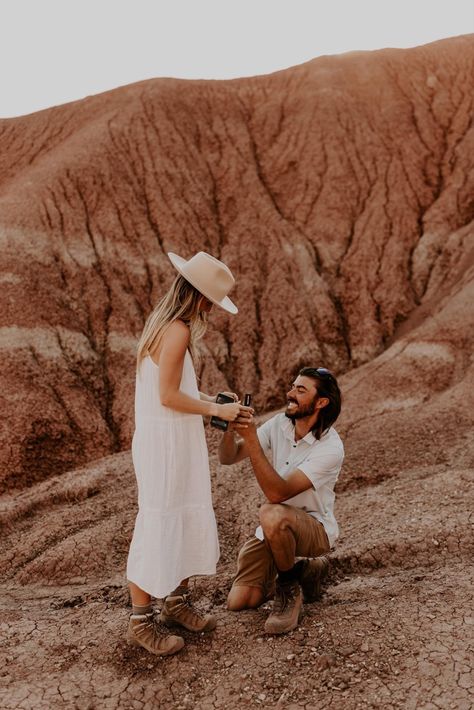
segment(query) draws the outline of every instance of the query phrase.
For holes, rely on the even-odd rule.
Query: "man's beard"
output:
[[[312,401],[307,405],[303,407],[298,404],[298,409],[290,413],[287,411],[285,411],[285,416],[294,422],[297,419],[308,417],[313,415],[316,410],[315,406],[318,399],[318,395],[315,395]],[[290,401],[295,401],[294,399]]]

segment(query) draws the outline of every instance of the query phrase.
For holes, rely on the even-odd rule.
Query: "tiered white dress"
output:
[[[132,455],[138,486],[138,502],[139,508],[127,563],[127,579],[156,598],[164,598],[184,579],[190,576],[214,574],[219,556],[219,547],[215,517],[212,503],[208,454],[202,416],[177,412],[160,404],[158,368],[149,355],[142,362],[137,375],[135,398],[135,430],[132,446]],[[191,356],[187,350],[185,357],[180,390],[194,398],[199,399],[199,392]]]

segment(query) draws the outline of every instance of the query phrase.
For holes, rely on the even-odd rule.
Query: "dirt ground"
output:
[[[239,545],[253,529],[259,495],[246,463],[226,469],[212,459],[214,491],[222,551],[217,577],[196,579],[192,590],[201,608],[215,610],[219,627],[209,635],[195,636],[184,632],[186,646],[177,656],[161,659],[126,645],[125,634],[129,611],[123,575],[127,547],[135,510],[133,472],[128,452],[106,458],[86,468],[46,482],[8,501],[2,513],[7,533],[2,562],[9,570],[2,584],[1,707],[6,709],[95,708],[235,708],[246,707],[307,708],[472,708],[474,700],[473,654],[474,628],[474,573],[472,563],[472,469],[447,470],[441,465],[421,466],[406,472],[403,481],[394,477],[370,487],[340,492],[337,509],[343,535],[332,557],[331,577],[322,601],[306,607],[300,628],[283,637],[264,636],[263,627],[269,604],[255,611],[232,613],[224,607]]]

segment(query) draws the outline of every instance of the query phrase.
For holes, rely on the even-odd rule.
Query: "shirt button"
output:
[[[287,461],[286,464],[287,465],[290,463]]]

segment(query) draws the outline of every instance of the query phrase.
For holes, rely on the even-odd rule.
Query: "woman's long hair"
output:
[[[190,340],[189,349],[195,365],[199,358],[199,353],[197,349],[197,343],[205,333],[207,325],[207,313],[200,311],[198,306],[203,295],[179,274],[167,293],[158,303],[148,318],[146,322],[138,344],[137,357],[137,368],[138,370],[143,359],[156,347],[169,325],[176,320],[181,319],[190,328]]]

